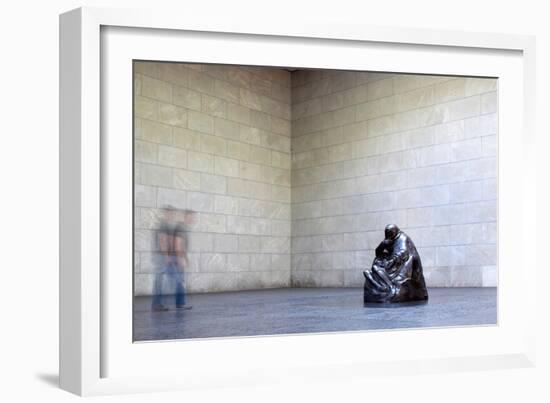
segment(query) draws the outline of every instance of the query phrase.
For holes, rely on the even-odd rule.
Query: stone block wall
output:
[[[134,235],[135,263],[135,295],[151,295],[154,273],[154,235],[163,206],[169,205],[183,209],[192,209],[198,212],[196,225],[190,233],[190,264],[186,271],[186,285],[189,292],[285,287],[290,285],[290,157],[291,101],[290,72],[279,69],[212,65],[134,62],[135,162],[135,231]]]
[[[134,64],[135,160],[135,242],[135,295],[151,295],[155,269],[153,240],[163,205],[198,211],[197,223],[190,233],[190,265],[186,269],[186,285],[189,293],[297,286],[333,287],[363,286],[362,270],[370,265],[386,224],[396,223],[414,239],[420,251],[428,286],[496,286],[496,218],[497,80],[435,76],[311,70],[286,71],[282,69],[213,65],[138,62]]]
[[[362,270],[373,262],[375,248],[382,239],[386,223],[395,223],[411,236],[419,249],[428,286],[496,286],[496,215],[497,79],[489,79],[334,71],[303,70],[292,73],[292,286],[359,286],[363,284]]]

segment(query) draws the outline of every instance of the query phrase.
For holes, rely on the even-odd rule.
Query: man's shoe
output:
[[[163,305],[154,305],[153,307],[152,305],[152,310],[155,311],[168,311],[169,309],[169,308]]]
[[[192,306],[190,305],[183,305],[179,304],[175,306],[177,307],[175,308],[179,309],[188,310],[192,309]]]

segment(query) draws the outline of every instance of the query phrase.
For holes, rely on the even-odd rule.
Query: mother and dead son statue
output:
[[[423,274],[421,259],[413,242],[409,236],[402,231],[394,224],[388,224],[385,229],[385,238],[375,250],[375,257],[371,269],[363,272],[365,277],[364,294],[364,303],[385,303],[427,301],[428,295]]]

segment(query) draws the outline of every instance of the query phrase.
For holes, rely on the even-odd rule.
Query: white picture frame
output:
[[[245,18],[213,21],[159,11],[82,8],[60,15],[60,387],[79,395],[88,395],[227,386],[243,386],[274,382],[291,382],[299,374],[301,379],[330,380],[336,371],[341,377],[404,373],[420,370],[430,372],[531,366],[534,362],[535,318],[525,313],[534,312],[536,294],[514,301],[513,281],[536,275],[535,255],[527,253],[529,228],[536,225],[535,192],[534,90],[534,39],[528,36],[330,24],[280,25],[275,21],[252,21]],[[125,266],[127,253],[131,253],[131,209],[127,202],[131,153],[127,141],[113,141],[112,129],[127,131],[132,119],[128,92],[132,86],[131,74],[120,83],[132,59],[271,65],[289,65],[290,59],[305,67],[342,68],[408,72],[497,76],[502,80],[499,86],[499,322],[497,326],[466,328],[266,337],[161,343],[132,343],[126,310],[131,303],[125,278],[104,270],[114,260]],[[419,343],[417,352],[398,353],[382,348],[406,339]],[[378,62],[352,61],[357,51],[382,52]],[[311,51],[313,43],[340,54],[338,58],[322,58],[322,53]],[[187,58],[173,52],[175,42],[187,40]],[[366,343],[383,347],[366,355],[360,347]],[[156,374],[136,367],[134,360],[156,369]],[[278,62],[273,59],[284,47],[289,58]],[[107,239],[121,240],[117,249],[112,248]],[[436,58],[443,51],[453,63]],[[115,168],[112,157],[116,155],[123,168]],[[301,52],[292,52],[292,44],[300,45]],[[237,39],[249,47],[238,47]],[[194,46],[192,41],[203,41],[200,46]],[[186,359],[182,367],[178,354]],[[303,52],[309,45],[310,53]]]

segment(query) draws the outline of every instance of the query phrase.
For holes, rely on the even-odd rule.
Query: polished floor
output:
[[[134,340],[139,341],[288,334],[436,327],[479,325],[494,325],[497,321],[497,297],[496,288],[434,288],[429,290],[430,300],[424,304],[380,306],[363,306],[363,291],[359,288],[287,288],[277,289],[187,295],[188,303],[194,307],[190,310],[175,310],[173,296],[166,296],[166,305],[171,309],[163,312],[151,311],[151,297],[134,297]]]

